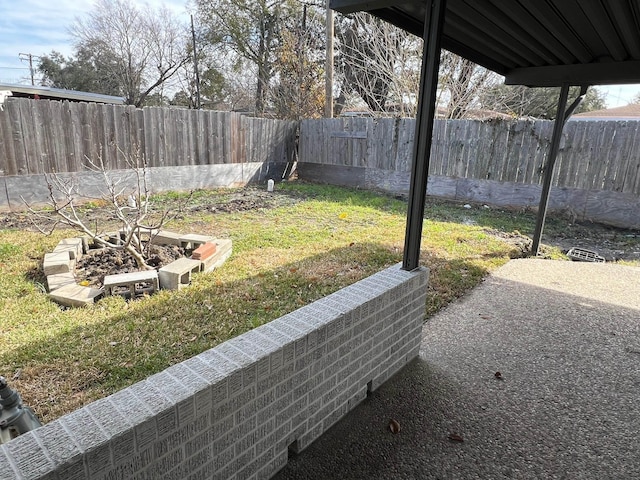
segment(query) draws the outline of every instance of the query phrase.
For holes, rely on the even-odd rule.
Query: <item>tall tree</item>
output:
[[[480,100],[486,91],[491,89],[501,81],[501,77],[497,74],[466,59],[450,52],[443,50],[441,55],[439,75],[439,102],[445,113],[446,118],[451,119],[463,118],[480,106]]]
[[[337,63],[336,73],[340,80],[340,100],[353,92],[357,94],[367,105],[369,109],[375,112],[383,112],[387,111],[402,115],[411,115],[415,114],[420,68],[420,60],[422,45],[421,40],[390,24],[365,13],[359,13],[347,16],[339,16],[336,20],[336,32],[338,53],[336,57]],[[341,105],[335,110],[339,113]]]
[[[317,53],[325,46],[321,42],[324,38],[323,31],[323,19],[319,10],[309,8],[305,5],[302,11],[302,16],[295,26],[282,31],[274,69],[276,74],[271,89],[271,100],[277,117],[295,119],[319,117],[323,114],[325,93],[324,84],[324,62],[323,55]]]
[[[210,43],[223,51],[232,51],[236,57],[235,66],[241,66],[246,61],[253,67],[255,75],[255,112],[261,114],[265,111],[268,90],[275,73],[274,65],[281,42],[281,32],[287,25],[290,18],[302,9],[298,1],[289,0],[196,0],[200,23],[204,26]]]
[[[106,67],[117,81],[128,104],[141,106],[148,95],[159,92],[168,80],[172,78],[188,60],[187,43],[187,30],[174,18],[166,7],[155,9],[148,7],[143,11],[138,9],[128,0],[97,0],[92,11],[84,19],[78,18],[70,30],[75,39],[75,46],[78,51],[85,49],[91,51],[98,58],[111,58],[114,62]]]
[[[81,48],[76,51],[76,56],[65,58],[61,53],[53,51],[48,55],[41,57],[38,67],[39,71],[42,75],[42,84],[51,87],[64,89],[99,93],[109,95],[121,95],[121,90],[118,81],[111,74],[115,59],[111,57],[98,58],[95,52],[87,48]]]

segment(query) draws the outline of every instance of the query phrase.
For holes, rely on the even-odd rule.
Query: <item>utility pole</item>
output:
[[[330,6],[330,0],[326,0],[326,52],[325,75],[325,118],[333,118],[333,88],[334,40],[334,13]]]
[[[33,55],[30,53],[19,53],[19,58],[20,56],[21,61],[27,60],[28,58],[29,65],[31,84],[33,86],[35,85],[34,72],[33,62],[33,58],[41,58],[38,56]]]
[[[201,107],[200,88],[200,84],[198,64],[198,60],[196,46],[196,39],[194,25],[193,15],[191,15],[191,26],[193,46],[194,71],[195,75],[196,89],[196,102],[195,106],[198,111]]]

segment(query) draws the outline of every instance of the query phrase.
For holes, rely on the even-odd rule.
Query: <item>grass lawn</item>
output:
[[[406,202],[391,197],[364,191],[296,183],[279,185],[273,197],[278,200],[270,207],[236,211],[210,208],[228,202],[232,191],[197,192],[192,201],[203,208],[191,209],[165,227],[175,232],[208,234],[232,239],[234,253],[224,266],[210,273],[196,275],[191,287],[178,291],[162,291],[150,297],[128,302],[119,297],[108,297],[87,308],[63,310],[47,298],[41,266],[44,253],[52,250],[59,240],[75,233],[57,230],[52,237],[24,230],[0,230],[0,375],[4,375],[45,423],[86,404],[116,391],[228,339],[322,297],[401,260],[405,230]],[[439,203],[427,206],[420,263],[431,268],[426,315],[430,315],[477,284],[489,272],[520,253],[516,247],[500,239],[495,232],[533,231],[534,214],[524,215],[478,208],[464,209],[459,205]],[[181,195],[158,196],[154,202],[169,204]]]

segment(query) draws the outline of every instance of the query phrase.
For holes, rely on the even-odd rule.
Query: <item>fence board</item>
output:
[[[633,156],[629,154],[626,155],[627,160],[627,164],[621,177],[619,180],[620,191],[624,193],[633,193],[640,192],[640,189],[633,190],[636,178],[640,183],[640,155]],[[630,151],[640,140],[640,122],[633,122],[635,125],[633,133],[630,137],[628,144],[630,147]]]
[[[632,161],[631,155],[626,154],[631,150],[636,140],[636,138],[638,127],[638,122],[627,122],[625,122],[626,129],[625,127],[624,141],[620,149],[616,153],[616,162],[618,165],[613,182],[610,189],[617,192],[623,192],[625,179],[625,176]]]
[[[12,128],[11,119],[8,113],[0,113],[0,159],[4,159],[4,162],[0,166],[0,175],[17,175],[17,167],[15,163],[15,158],[16,158],[12,135]],[[7,111],[11,106],[9,103],[6,107]]]
[[[525,120],[511,121],[450,121],[436,120],[432,140],[430,174],[483,180],[489,179],[506,182],[541,184],[542,169],[546,164],[554,122]],[[553,185],[570,188],[620,191],[640,195],[640,122],[590,121],[572,120],[565,128],[553,178]],[[307,120],[302,122],[300,146],[301,160],[348,166],[360,166],[398,172],[410,170],[415,120],[411,119],[342,119]],[[363,148],[357,144],[366,130],[368,136],[366,156],[363,161]]]
[[[491,172],[494,167],[493,165],[495,160],[491,153],[493,141],[493,128],[491,123],[487,122],[480,122],[477,131],[478,142],[476,148],[476,153],[471,169],[470,175],[484,177],[491,176]],[[466,174],[458,176],[466,177]]]
[[[236,113],[186,110],[151,107],[139,110],[132,107],[9,98],[0,114],[0,169],[3,175],[19,175],[49,171],[69,172],[82,170],[86,166],[85,155],[95,161],[101,153],[108,168],[126,168],[125,157],[139,147],[150,166],[192,165],[293,160],[295,156],[297,123],[244,117]],[[552,121],[449,121],[437,120],[434,125],[430,174],[535,184],[540,184],[540,168],[546,161],[552,129]],[[640,122],[572,120],[566,127],[554,177],[554,185],[571,188],[612,191],[640,196]],[[300,123],[299,153],[301,161],[402,172],[411,171],[415,119],[338,118],[319,120],[305,120]]]
[[[127,160],[133,157],[137,151],[145,158],[149,167],[177,166],[274,161],[292,161],[296,143],[297,122],[262,119],[251,119],[245,123],[242,115],[236,113],[150,107],[138,109],[132,106],[122,106],[11,98],[6,102],[4,111],[0,113],[0,175],[21,175],[45,172],[74,172],[86,169],[90,160],[96,163],[101,155],[108,169],[128,169]],[[365,162],[367,149],[360,150],[361,161]]]
[[[432,139],[429,175],[444,175],[447,167],[447,159],[445,155],[446,130],[448,122],[436,121],[434,122]],[[403,166],[405,171],[410,170],[410,156],[409,156]],[[400,131],[397,136],[401,137]],[[410,154],[412,152],[406,152]]]
[[[63,120],[64,116],[62,102],[47,102],[48,112],[48,119],[45,133],[48,137],[50,142],[50,150],[51,156],[48,163],[47,171],[51,171],[62,172],[67,171],[66,159],[68,158],[65,140],[65,124]]]
[[[524,137],[524,133],[526,126],[523,121],[518,121],[514,122],[509,122],[510,127],[509,138],[505,150],[505,158],[506,156],[505,168],[508,180],[504,181],[516,182],[519,175],[519,152],[521,151]]]

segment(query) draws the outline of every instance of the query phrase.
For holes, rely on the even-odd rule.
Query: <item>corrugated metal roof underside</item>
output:
[[[447,0],[442,47],[504,75],[507,83],[522,84],[534,86],[556,86],[566,82],[576,85],[635,83],[640,82],[640,0]],[[365,10],[421,37],[424,28],[425,2],[396,2],[388,0],[367,1],[357,0],[331,0],[331,7],[344,13]]]

